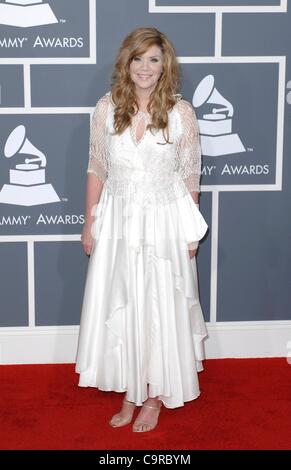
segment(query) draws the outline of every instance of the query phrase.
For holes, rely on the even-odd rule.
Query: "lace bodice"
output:
[[[189,192],[200,191],[201,159],[201,151],[198,124],[194,110],[190,103],[181,98],[169,112],[169,130],[170,144],[165,142],[161,128],[150,131],[146,126],[150,121],[150,114],[140,111],[133,117],[131,125],[120,135],[114,135],[114,104],[111,99],[111,93],[109,92],[98,100],[92,117],[90,133],[89,159],[87,172],[93,172],[112,194],[124,197],[134,197],[138,200],[145,202],[166,203]],[[137,139],[137,129],[142,119],[144,123],[144,133]]]

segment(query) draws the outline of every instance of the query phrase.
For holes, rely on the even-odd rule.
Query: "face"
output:
[[[148,91],[150,94],[154,89],[162,72],[163,68],[162,61],[163,57],[162,54],[162,50],[157,46],[153,44],[146,52],[141,55],[134,57],[130,65],[129,72],[130,70],[130,76],[135,85],[137,92],[142,91]]]

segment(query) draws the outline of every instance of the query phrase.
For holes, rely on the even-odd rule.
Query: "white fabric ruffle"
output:
[[[147,383],[150,397],[159,396],[166,408],[176,408],[198,397],[200,393],[197,372],[203,370],[202,362],[204,354],[202,341],[207,335],[199,299],[196,258],[189,259],[188,244],[201,239],[206,233],[207,225],[189,193],[166,205],[144,207],[127,199],[115,197],[107,191],[105,185],[95,211],[96,221],[93,227],[94,241],[88,267],[83,303],[76,366],[76,372],[80,373],[79,386],[84,387],[91,386],[106,391],[127,392],[126,398],[140,406],[147,398]]]

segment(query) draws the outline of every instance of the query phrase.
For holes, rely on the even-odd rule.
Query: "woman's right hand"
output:
[[[85,224],[82,231],[81,238],[81,242],[84,250],[87,255],[90,256],[92,248],[93,242],[93,238],[91,232],[92,224],[86,223]]]

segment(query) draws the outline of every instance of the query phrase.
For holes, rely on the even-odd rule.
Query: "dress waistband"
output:
[[[170,171],[161,173],[154,173],[143,169],[133,168],[115,164],[111,164],[107,180],[105,182],[106,189],[113,195],[129,199],[142,205],[165,204],[184,196],[189,192],[183,181],[179,173],[174,171]]]
[[[177,180],[178,174],[172,170],[164,171],[162,173],[154,172],[140,168],[132,168],[121,165],[115,164],[111,164],[109,175],[110,178],[116,180],[128,180],[139,183],[143,182],[147,184],[151,184],[155,185],[160,184],[165,184],[173,182],[175,180]]]

